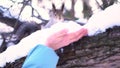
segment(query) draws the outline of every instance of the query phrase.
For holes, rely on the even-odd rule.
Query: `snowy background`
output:
[[[38,24],[45,23],[47,23],[51,18],[49,13],[51,12],[49,11],[53,9],[52,4],[54,4],[56,8],[57,9],[61,9],[62,4],[64,3],[64,10],[63,14],[65,19],[67,16],[67,18],[72,20],[78,23],[83,24],[87,23],[88,22],[93,22],[93,20],[96,22],[97,19],[99,22],[103,22],[101,24],[105,22],[107,21],[105,21],[101,21],[102,18],[107,19],[104,16],[105,15],[104,13],[98,13],[101,12],[106,8],[111,5],[113,5],[119,3],[119,0],[109,0],[107,3],[107,0],[82,0],[84,1],[80,0],[45,0],[41,1],[37,0],[0,0],[0,34],[13,32],[15,29],[14,30],[15,25],[18,21],[28,23],[34,22]],[[91,27],[98,25],[95,23],[92,24],[92,25],[92,26],[88,24],[87,29],[91,28],[92,30],[89,30],[89,33],[93,35],[98,29],[94,30],[94,27],[93,30]],[[117,9],[113,8],[109,8],[111,9],[106,12],[107,13],[106,16],[113,11],[111,11],[112,9],[115,14],[114,10],[117,10],[116,12],[119,12],[119,8]],[[108,29],[111,25],[113,26],[114,24],[110,24],[110,26],[101,27],[98,23],[99,28],[100,26],[103,33],[107,27]],[[2,38],[0,41],[3,41]],[[69,17],[71,15],[72,18]],[[98,18],[101,17],[101,19]],[[0,37],[1,39],[2,37],[2,36]],[[111,16],[110,18],[112,19]],[[88,19],[91,18],[90,20]],[[109,20],[108,23],[110,22]],[[92,15],[92,19],[91,17]],[[100,19],[99,21],[98,19]],[[12,23],[12,27],[11,25]],[[87,6],[84,6],[85,5]],[[97,15],[94,15],[95,14]],[[119,26],[119,23],[118,24]]]
[[[84,24],[88,22],[92,22],[94,18],[94,21],[98,20],[100,16],[101,18],[103,17],[99,15],[101,14],[105,15],[102,13],[98,13],[102,11],[107,7],[114,4],[119,3],[119,0],[113,0],[115,1],[109,0],[108,2],[105,0],[104,1],[100,0],[82,0],[84,1],[80,0],[45,0],[41,1],[37,0],[0,0],[0,34],[5,33],[9,33],[14,31],[15,29],[14,30],[15,25],[18,21],[16,20],[19,20],[21,22],[25,22],[29,23],[34,22],[38,24],[45,23],[47,23],[51,18],[50,19],[50,14],[49,14],[53,7],[52,8],[52,4],[54,4],[56,8],[57,9],[61,9],[62,4],[64,3],[64,10],[63,14],[65,19],[66,17],[77,22],[81,24]],[[102,32],[105,31],[106,28],[108,28],[108,26],[104,27],[100,26],[103,28],[101,28]],[[89,19],[93,14],[95,14],[97,15],[93,16],[92,20],[89,21]],[[93,33],[94,35],[95,30],[93,30],[94,28],[90,31],[94,31],[92,32],[89,31],[89,33]],[[107,10],[108,14],[112,12],[111,11]],[[96,23],[94,23],[92,24],[94,27]],[[100,21],[97,23],[102,22],[104,21]],[[71,16],[73,18],[70,18],[70,14]],[[96,18],[95,20],[95,17],[98,17],[98,19]],[[10,20],[14,20],[15,18],[15,21],[12,21]],[[93,27],[91,26],[87,28]],[[119,8],[118,11],[119,13]],[[116,10],[115,8],[114,10]],[[12,23],[12,27],[11,25]],[[87,6],[84,6],[85,5]],[[109,24],[109,21],[108,22]],[[2,39],[2,36],[1,37]]]

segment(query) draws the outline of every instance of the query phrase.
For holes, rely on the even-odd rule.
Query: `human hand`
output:
[[[82,29],[79,30],[75,32],[70,33],[69,34],[67,30],[62,30],[52,35],[47,39],[46,46],[47,46],[55,50],[56,50],[62,47],[69,45],[71,43],[76,41],[80,39],[84,36],[87,35],[87,29],[82,28]]]

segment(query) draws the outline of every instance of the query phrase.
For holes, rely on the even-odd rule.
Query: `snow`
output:
[[[8,62],[13,62],[17,59],[21,58],[28,55],[29,51],[33,48],[38,44],[41,44],[46,45],[47,38],[51,36],[53,34],[58,32],[59,31],[64,30],[62,29],[67,29],[69,33],[74,32],[82,28],[81,27],[81,26],[75,22],[71,21],[66,21],[65,23],[61,22],[58,23],[53,25],[54,26],[50,26],[52,27],[50,28],[39,30],[33,33],[29,36],[27,36],[27,37],[22,39],[17,45],[11,46],[8,47],[7,50],[0,54],[0,67],[6,66],[4,65]]]
[[[0,67],[1,67],[5,66],[6,60],[3,54],[0,54]]]
[[[80,25],[73,21],[65,21],[64,23],[62,22],[58,22],[58,23],[53,25],[53,26],[50,27],[52,28],[48,28],[40,30],[39,30],[31,34],[31,35],[24,38],[20,41],[21,42],[15,45],[16,46],[11,46],[7,48],[7,50],[2,53],[0,53],[0,67],[1,67],[5,66],[6,62],[13,62],[17,59],[21,58],[27,55],[31,49],[35,47],[37,43],[38,44],[41,44],[46,45],[46,39],[53,34],[59,31],[64,29],[68,29],[68,32],[74,32],[82,28],[86,28],[88,31],[88,36],[92,36],[97,34],[100,33],[105,32],[107,28],[113,28],[111,27],[118,25],[116,26],[120,26],[120,4],[115,4],[107,8],[103,11],[101,11],[92,15],[92,16],[84,26],[80,26]],[[45,19],[49,19],[48,11],[43,9],[43,8],[34,7],[39,11],[40,14],[41,12],[41,17]],[[23,16],[22,17],[26,16],[25,17],[25,19],[30,17],[27,16],[30,16],[29,12],[31,12],[31,10],[28,5],[28,7],[26,7],[25,11],[28,11],[28,13],[27,12],[23,13],[25,15]],[[79,9],[80,12],[83,8],[82,7],[76,7],[75,10]],[[78,13],[78,18],[80,14],[81,15],[83,15],[78,12],[76,12],[76,16]],[[83,3],[79,2],[79,6],[81,6],[81,4]],[[0,28],[2,27],[0,23]],[[10,30],[8,31],[10,31],[14,30],[12,29]],[[0,0],[0,4],[1,6],[1,2]],[[10,7],[9,5],[6,7]],[[35,18],[34,20],[36,20]],[[80,9],[79,8],[82,8]]]
[[[13,31],[15,29],[13,28],[12,27],[0,22],[0,33],[8,33]]]
[[[101,11],[100,5],[101,7],[102,3],[103,5],[102,0],[88,0],[91,2],[89,3],[93,12],[93,14],[98,12]],[[97,3],[98,1],[99,5]],[[96,3],[96,1],[97,1],[97,2]]]
[[[15,2],[15,3],[9,0],[1,0],[0,2],[0,6],[3,6],[5,8],[0,8],[3,12],[3,15],[6,17],[12,18],[16,18],[17,19],[21,10],[21,9],[23,5],[24,4],[18,2],[22,2],[20,0],[16,1]],[[23,21],[29,21],[29,18],[32,18],[32,7],[28,5],[26,5],[22,12],[20,16],[20,19],[18,20]],[[33,8],[37,10],[40,15],[42,19],[47,20],[51,19],[49,17],[49,12],[48,14],[49,10],[48,9],[40,8],[38,5],[37,7],[33,5]],[[38,13],[35,11],[33,11],[37,13],[36,14]],[[38,23],[37,20],[36,22]],[[10,9],[7,9],[8,8]]]
[[[23,0],[11,0],[18,3],[20,2],[23,2]]]
[[[1,45],[3,41],[1,34],[0,36],[0,48],[1,46]]]
[[[75,15],[76,18],[84,19],[83,8],[83,4],[82,0],[77,0],[74,7]],[[93,12],[93,13],[97,13],[97,12],[101,11],[101,9],[96,2],[96,0],[90,0],[89,1],[90,2],[89,3],[86,2],[88,2],[87,0],[85,0],[83,1],[87,3],[87,4],[88,5],[90,6]],[[102,4],[101,0],[97,0],[98,1],[101,6]]]
[[[47,20],[51,19],[50,18],[49,14],[49,10],[42,8],[38,8],[40,7],[36,8],[36,9],[42,18],[42,19]]]
[[[80,18],[77,20],[75,21],[81,24],[86,24],[87,22],[87,20],[82,18]]]
[[[66,0],[64,1],[65,3],[65,7],[67,10],[71,10],[72,4],[71,0]]]
[[[14,28],[5,24],[1,22],[0,23],[0,47],[1,47],[3,40],[1,34],[2,33],[8,33],[13,32]]]
[[[56,31],[64,29],[68,29],[70,31],[67,33],[71,33],[81,29],[82,26],[81,26],[75,22],[73,21],[64,21],[66,22],[61,22],[63,23],[59,22],[55,24],[51,27],[53,31]],[[71,26],[71,27],[70,28],[70,26]]]
[[[45,9],[52,9],[52,4],[51,6],[52,2],[49,0],[43,0],[43,2],[42,3]]]
[[[6,8],[10,8],[12,4],[13,6],[14,3],[12,1],[8,0],[1,0],[0,2],[0,6],[2,6]]]
[[[92,16],[88,21],[88,22],[84,27],[88,29],[88,35],[90,36],[95,35],[99,33],[105,32],[107,28],[112,28],[114,26],[120,26],[120,4],[115,4],[107,8],[103,11],[100,12],[93,15]]]
[[[31,12],[32,14],[32,10],[31,6],[26,6],[22,12],[20,16],[20,20],[24,21],[25,20],[29,21],[29,18],[32,16]]]
[[[43,1],[43,5],[39,5],[38,3],[39,3],[37,0],[32,0],[32,5],[35,10],[39,13],[42,18],[42,19],[47,20],[51,19],[50,18],[49,13],[49,9],[52,9],[52,6],[50,6],[51,4],[52,3],[46,0]],[[37,13],[34,14],[37,16]],[[42,3],[40,3],[40,4],[41,4]],[[44,8],[43,9],[43,7],[44,7]]]
[[[82,12],[83,10],[83,4],[81,0],[77,0],[77,2],[76,2],[74,7],[75,15],[76,18],[81,18],[79,19],[84,18],[84,16]]]
[[[19,12],[20,14],[20,9],[22,8],[23,4],[20,4],[17,3],[13,4],[14,5],[10,8],[9,9],[9,13],[12,15],[8,17],[12,18],[10,17],[17,18],[18,18]],[[8,12],[8,11],[7,10],[7,12]],[[4,14],[5,14],[5,13],[4,12]]]
[[[60,9],[64,1],[65,0],[52,0],[52,3],[55,4],[56,8],[56,9]]]

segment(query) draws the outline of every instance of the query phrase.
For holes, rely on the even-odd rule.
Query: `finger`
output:
[[[78,40],[87,34],[87,30],[82,28],[81,30],[77,31],[75,32],[77,33],[72,33],[75,35],[71,35],[70,39],[72,43],[73,42],[74,42]]]
[[[82,38],[83,36],[87,35],[87,29],[82,29],[81,31],[76,38],[76,40],[78,40]]]
[[[67,35],[68,31],[67,29],[62,29],[64,30],[59,31],[54,34],[53,35],[53,36],[58,37],[59,36],[60,37],[66,35]]]
[[[80,36],[78,35],[81,35],[84,31],[84,29],[81,29],[73,33],[69,34],[71,36],[68,38],[72,39],[76,39],[76,38]]]
[[[81,29],[83,30],[78,36],[79,39],[86,35],[87,35],[87,29]]]
[[[66,37],[68,32],[68,30],[64,29],[62,30],[57,32],[52,35],[47,39],[49,41],[47,43],[49,44],[56,45],[63,41],[64,37]]]
[[[87,30],[86,29],[82,29],[73,33],[71,33],[67,35],[64,37],[63,38],[62,42],[61,40],[61,45],[65,46],[69,45],[69,44],[74,42],[78,40],[87,34]],[[63,43],[64,43],[64,44],[63,45]]]

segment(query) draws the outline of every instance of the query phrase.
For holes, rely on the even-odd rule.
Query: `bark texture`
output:
[[[60,59],[58,63],[57,68],[120,68],[120,27],[116,26],[113,28],[107,29],[107,31],[103,33],[99,34],[98,35],[89,37],[87,36],[83,38],[78,41],[73,43],[69,46],[62,48],[65,50],[62,52],[58,52],[58,54],[60,57]],[[21,68],[22,65],[25,59],[25,57],[20,59],[12,63],[7,63],[7,65],[3,68]]]

